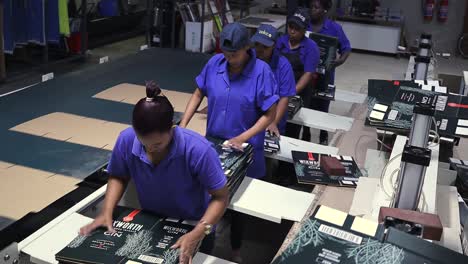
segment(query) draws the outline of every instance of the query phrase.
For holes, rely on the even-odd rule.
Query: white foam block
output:
[[[447,93],[447,87],[441,86],[435,86],[435,91],[439,93]]]
[[[385,113],[377,111],[372,111],[370,115],[370,119],[371,118],[379,120],[383,120],[385,115]]]
[[[422,85],[421,89],[422,88],[423,89],[421,90],[432,91],[432,86],[428,85]]]
[[[382,112],[386,112],[388,108],[388,106],[380,104],[375,104],[373,108],[375,110],[381,111]]]
[[[389,114],[388,117],[389,120],[396,120],[396,119],[398,115],[398,111],[397,111],[393,109],[392,109]]]
[[[439,80],[427,80],[427,82],[429,86],[433,86],[437,87],[440,86]]]
[[[468,127],[468,120],[463,119],[459,119],[458,122],[458,126],[461,126]]]
[[[233,210],[267,220],[278,223],[283,219],[299,222],[303,219],[315,196],[313,194],[294,190],[266,182],[248,177],[246,177],[233,197],[229,206]]]
[[[467,136],[468,134],[468,128],[462,127],[457,127],[456,132],[457,135],[463,135]]]

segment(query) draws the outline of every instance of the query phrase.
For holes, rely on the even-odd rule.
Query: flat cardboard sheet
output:
[[[354,120],[353,118],[341,116],[337,115],[314,110],[302,107],[291,120],[288,120],[288,122],[300,125],[303,125],[312,128],[325,130],[331,132],[335,132],[338,130],[349,131],[353,124]]]
[[[16,126],[10,129],[10,130],[23,133],[35,135],[57,140],[99,148],[113,149],[106,146],[111,146],[113,147],[118,136],[121,131],[129,127],[127,124],[112,122],[65,113],[57,112],[39,117]]]
[[[16,221],[30,212],[36,212],[41,210],[64,195],[76,188],[76,184],[82,180],[74,178],[26,167],[16,165],[5,169],[0,169],[0,179],[2,183],[0,186],[0,198],[2,202],[0,204],[0,216],[12,219]]]
[[[267,220],[278,223],[283,219],[299,222],[303,219],[315,196],[314,194],[294,190],[259,180],[248,177],[246,177],[241,184],[238,190],[232,199],[229,207],[234,210]]]
[[[146,90],[145,86],[124,83],[119,85],[112,87],[97,94],[92,97],[95,98],[130,104],[135,104],[142,98],[146,97]],[[191,96],[191,93],[186,93],[163,89],[161,94],[167,97],[174,107],[175,111],[184,112],[187,104]],[[206,105],[206,99],[202,101],[199,109],[203,109]]]
[[[292,163],[293,161],[291,151],[293,150],[297,151],[310,152],[322,153],[327,154],[338,154],[338,148],[334,147],[321,145],[288,137],[284,136],[281,136],[279,141],[280,145],[280,150],[275,153],[265,153],[265,156],[270,158]]]
[[[49,230],[49,231],[25,247],[22,251],[31,256],[31,262],[38,264],[53,263],[58,263],[55,259],[55,254],[57,253],[69,244],[78,234],[80,227],[92,222],[93,219],[74,212],[73,214],[68,217]]]

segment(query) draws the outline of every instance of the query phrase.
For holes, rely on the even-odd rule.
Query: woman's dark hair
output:
[[[329,11],[332,7],[333,5],[332,0],[311,0],[310,3],[310,7],[312,4],[312,2],[318,1],[323,8],[324,10]]]
[[[166,132],[170,130],[173,124],[174,109],[172,105],[165,96],[160,96],[161,90],[159,86],[153,81],[146,82],[146,93],[147,97],[140,100],[139,101],[134,108],[132,122],[133,127],[137,134],[143,136],[155,132]]]

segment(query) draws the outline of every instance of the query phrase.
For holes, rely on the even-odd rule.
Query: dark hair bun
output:
[[[156,84],[156,82],[152,80],[153,81],[146,81],[146,94],[147,98],[154,98],[160,94],[161,92],[161,90],[158,84]]]

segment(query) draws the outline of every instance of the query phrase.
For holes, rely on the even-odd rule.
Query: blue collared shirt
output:
[[[291,50],[289,44],[289,34],[284,34],[277,40],[276,45],[276,49],[281,53],[295,53],[299,52],[300,59],[304,65],[304,72],[308,72],[315,73],[320,60],[320,52],[318,47],[316,43],[312,40],[308,38],[304,37],[300,44],[298,49]]]
[[[132,127],[121,132],[114,147],[108,166],[109,174],[116,177],[128,177],[132,178],[136,186],[140,203],[143,209],[168,217],[191,220],[199,220],[204,215],[211,197],[207,191],[218,190],[224,187],[226,183],[226,179],[216,152],[205,138],[187,129],[176,127],[168,155],[157,165],[152,164],[148,159],[144,147],[137,138]]]
[[[196,78],[196,82],[199,88],[208,100],[207,127],[207,136],[228,139],[236,137],[254,126],[261,116],[279,100],[276,81],[270,67],[264,62],[256,58],[254,53],[251,49],[249,53],[251,57],[241,74],[230,78],[228,68],[228,64],[223,54],[218,54],[212,57],[201,72]],[[254,156],[252,164],[247,171],[247,175],[254,178],[260,178],[264,176],[266,171],[264,159],[263,147],[264,141],[264,131],[252,137],[248,142],[252,144],[254,149]]]
[[[342,54],[352,50],[350,42],[342,28],[339,24],[334,21],[327,18],[324,22],[322,28],[318,33],[335,37],[338,39],[339,43],[339,53]],[[332,72],[331,83],[333,84],[334,82],[335,72],[334,68]],[[307,31],[312,31],[312,24],[309,24]]]
[[[269,64],[275,76],[278,87],[279,98],[286,97],[290,97],[296,95],[296,85],[293,72],[292,67],[288,60],[283,56],[276,50],[274,50],[271,60]],[[286,112],[278,125],[278,128],[281,134],[284,135],[286,127],[286,124],[288,116]]]

